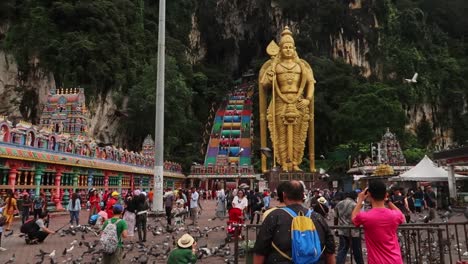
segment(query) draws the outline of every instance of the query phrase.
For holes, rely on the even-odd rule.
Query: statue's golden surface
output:
[[[279,163],[283,171],[300,171],[299,167],[303,158],[306,138],[308,138],[309,145],[310,171],[315,172],[314,153],[314,89],[315,81],[311,67],[307,62],[299,58],[296,52],[294,40],[288,27],[286,27],[281,34],[279,46],[273,41],[267,46],[267,53],[272,57],[262,67],[259,74],[260,116],[261,148],[267,147],[267,123],[272,143],[274,164]],[[262,170],[267,172],[266,157],[262,157]],[[271,93],[271,99],[267,109],[267,95]]]

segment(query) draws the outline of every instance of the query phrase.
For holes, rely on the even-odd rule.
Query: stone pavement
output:
[[[64,236],[57,234],[49,236],[44,243],[36,245],[26,245],[24,238],[18,237],[21,220],[16,218],[13,227],[14,232],[12,236],[4,237],[10,232],[4,232],[2,239],[2,246],[8,250],[4,252],[0,252],[0,263],[4,263],[10,259],[15,253],[15,259],[14,263],[41,263],[40,258],[36,256],[40,250],[47,252],[56,251],[55,261],[58,263],[72,263],[72,259],[76,259],[84,253],[88,249],[84,246],[75,245],[72,251],[63,256],[64,249],[71,247],[70,243],[75,240],[79,242],[93,242],[99,239],[96,235],[89,233],[84,235],[84,241],[82,238],[82,232],[76,232],[76,235],[69,234]],[[207,246],[210,248],[223,244],[226,237],[226,230],[220,228],[226,226],[227,218],[223,220],[218,219],[212,220],[215,214],[215,209],[216,205],[214,200],[202,200],[203,210],[199,219],[200,232],[193,227],[189,227],[192,235],[196,238],[200,247]],[[147,242],[144,244],[147,250],[152,247],[151,252],[160,254],[157,258],[148,254],[148,263],[166,263],[167,253],[167,247],[174,248],[173,243],[186,232],[185,230],[169,233],[160,230],[167,225],[165,218],[157,217],[148,218],[148,224],[151,230],[147,233]],[[66,214],[53,214],[51,217],[50,228],[54,230],[64,227],[63,231],[68,229],[69,216]],[[232,241],[228,246],[229,255],[221,257],[214,256],[201,258],[197,263],[213,264],[224,263],[226,258],[232,258],[234,251],[234,244]],[[136,244],[133,250],[128,250],[128,245],[125,251],[127,253],[123,263],[139,263],[135,258],[142,255],[145,248],[139,248]],[[450,222],[461,222],[466,221],[464,217],[461,213],[456,213]],[[80,220],[83,224],[87,224],[88,212],[84,210],[80,214]],[[81,262],[75,263],[96,263],[98,260],[92,260],[91,255],[86,255]],[[254,240],[253,234],[256,232],[249,232],[249,239]],[[422,215],[413,215],[414,220],[420,219]],[[205,228],[214,230],[206,236],[206,232]],[[50,259],[46,257],[43,263],[51,263]],[[332,216],[331,214],[328,223],[332,226]],[[137,234],[135,234],[133,241],[137,241]],[[131,240],[127,239],[125,243],[129,244]],[[277,202],[272,200],[274,206]],[[185,222],[190,224],[190,219]],[[242,257],[240,263],[244,263]]]
[[[87,233],[82,240],[82,232],[76,232],[76,235],[69,234],[62,237],[58,233],[50,236],[46,239],[44,243],[35,245],[26,245],[24,238],[19,237],[20,231],[21,220],[16,218],[13,226],[14,234],[8,237],[4,237],[8,232],[3,232],[2,242],[2,246],[8,250],[0,253],[0,263],[4,263],[10,259],[15,253],[15,259],[14,263],[40,263],[40,257],[35,256],[42,250],[49,253],[56,249],[55,261],[58,263],[72,263],[72,259],[77,259],[80,255],[88,249],[84,246],[75,245],[73,250],[64,256],[62,254],[65,248],[71,248],[70,243],[76,240],[79,242],[92,242],[100,239],[96,235]],[[203,234],[205,226],[211,228],[225,226],[227,219],[223,220],[218,219],[212,220],[215,214],[215,209],[216,205],[214,200],[202,200],[203,210],[199,219],[199,226]],[[183,231],[174,232],[172,234],[161,232],[162,234],[153,235],[152,231],[148,231],[147,237],[146,248],[153,246],[158,246],[165,247],[164,243],[173,249],[172,235],[175,241],[185,232]],[[199,246],[207,245],[209,248],[222,244],[226,236],[226,231],[220,227],[218,231],[209,232],[207,238],[204,234],[203,237],[197,238]],[[66,214],[51,214],[50,229],[55,230],[65,226],[63,230],[69,229],[69,216]],[[166,222],[165,218],[148,218],[148,224],[153,229],[166,226]],[[135,262],[133,258],[143,254],[136,247],[127,253],[123,263]],[[224,263],[225,257],[213,257],[203,258],[196,263]],[[157,258],[150,255],[148,263],[166,263],[167,255],[163,253]],[[80,214],[80,218],[81,224],[87,224],[89,212],[82,210]],[[80,263],[96,263],[96,261],[91,261],[91,255],[86,255]],[[234,251],[234,243],[229,243],[230,253],[232,255]],[[49,257],[45,257],[44,263],[51,263]],[[136,231],[133,241],[139,240]],[[123,242],[128,244],[129,238]],[[192,232],[195,238],[195,234],[200,232]],[[187,225],[192,221],[188,220]]]

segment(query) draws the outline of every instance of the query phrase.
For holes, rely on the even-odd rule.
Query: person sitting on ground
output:
[[[196,251],[196,243],[194,239],[191,235],[187,234],[184,234],[178,241],[177,243],[178,247],[171,252],[168,258],[167,264],[177,263],[178,264],[193,264],[197,262],[197,256],[195,255]]]
[[[27,235],[26,242],[28,244],[42,243],[47,237],[50,234],[55,234],[55,231],[52,230],[47,227],[46,226],[45,222],[47,217],[48,217],[48,212],[45,211],[40,214],[39,217],[36,221],[32,220],[29,221],[24,224],[21,228],[21,232],[23,232]]]

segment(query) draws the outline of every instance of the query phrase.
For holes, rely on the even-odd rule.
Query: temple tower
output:
[[[52,132],[59,133],[67,133],[73,135],[81,135],[86,136],[88,129],[88,114],[85,103],[84,88],[69,88],[65,89],[50,89],[47,102],[43,109],[40,121],[41,125],[49,128]]]
[[[406,160],[404,156],[398,141],[395,134],[391,133],[388,127],[386,133],[382,137],[380,144],[380,148],[381,162],[394,166],[397,165],[402,165],[406,164]]]

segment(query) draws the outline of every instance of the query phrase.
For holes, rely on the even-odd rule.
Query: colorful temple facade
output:
[[[59,210],[63,208],[62,202],[66,204],[72,191],[85,193],[91,188],[106,191],[118,190],[120,193],[135,189],[150,190],[153,185],[154,163],[154,142],[149,134],[144,141],[141,152],[135,152],[122,149],[115,146],[100,143],[87,135],[88,121],[83,88],[67,89],[51,90],[39,125],[33,125],[27,122],[21,121],[15,124],[4,116],[0,116],[0,196],[4,195],[7,189],[29,192],[33,195],[45,194],[49,202],[49,210]],[[182,173],[180,164],[166,161],[164,167],[165,187],[179,187],[183,185],[186,177]]]

